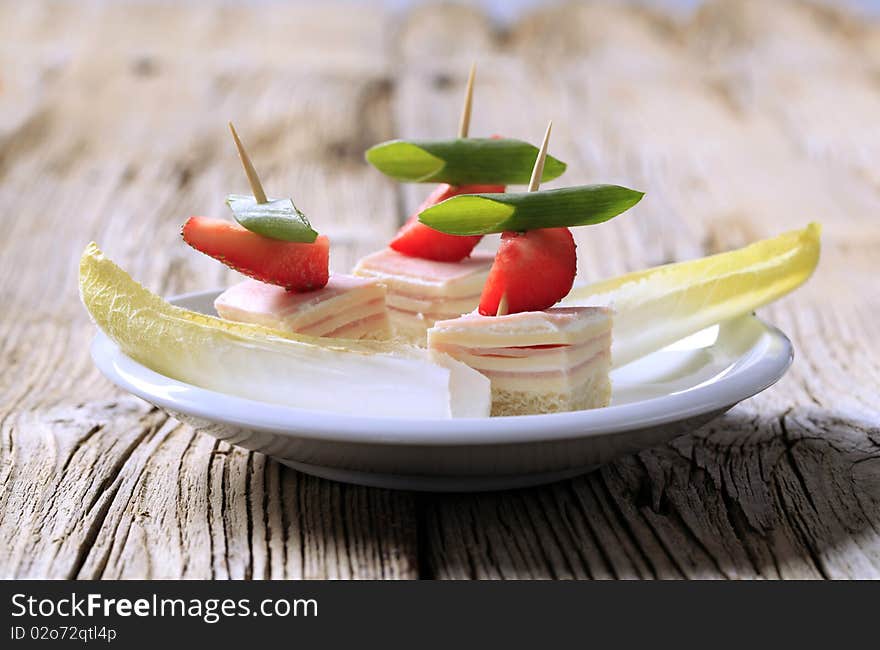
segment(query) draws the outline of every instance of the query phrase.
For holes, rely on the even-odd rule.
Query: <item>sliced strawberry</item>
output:
[[[314,243],[299,243],[271,239],[252,232],[233,222],[205,217],[190,217],[182,228],[182,237],[190,246],[218,260],[233,269],[262,282],[281,286],[292,292],[304,292],[325,287],[329,278],[329,239],[325,236],[319,236]]]
[[[391,248],[407,256],[446,262],[458,262],[468,257],[481,239],[481,236],[460,236],[443,233],[426,226],[418,221],[418,214],[429,207],[459,194],[488,193],[503,192],[506,187],[497,185],[469,185],[453,186],[441,183],[419,207],[390,243]]]
[[[566,228],[535,229],[524,233],[506,232],[502,234],[500,245],[481,296],[478,312],[487,316],[497,315],[502,295],[507,295],[507,313],[545,310],[567,295],[571,289],[576,271],[576,247],[571,232]]]

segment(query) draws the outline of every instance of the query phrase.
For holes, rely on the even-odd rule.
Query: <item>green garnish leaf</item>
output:
[[[311,226],[307,218],[293,203],[291,199],[272,199],[265,203],[258,203],[254,197],[249,195],[228,195],[226,202],[231,209],[235,220],[246,229],[269,238],[292,242],[313,243],[319,235]]]
[[[367,161],[380,171],[401,182],[445,182],[453,185],[474,184],[528,184],[538,153],[538,148],[526,142],[514,139],[488,138],[460,138],[447,140],[394,140],[373,146],[365,154]],[[544,167],[542,183],[559,177],[566,169],[566,163],[548,155]]]
[[[522,231],[555,227],[570,227],[597,224],[608,220],[634,206],[644,196],[642,192],[615,185],[588,185],[540,191],[515,193],[487,193],[454,196],[419,213],[419,221],[438,231],[456,235],[482,235],[507,231]]]

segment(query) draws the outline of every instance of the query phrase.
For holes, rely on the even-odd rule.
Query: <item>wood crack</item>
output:
[[[252,501],[253,503],[253,491],[252,484],[254,472],[253,466],[254,460],[254,455],[252,451],[247,454],[247,468],[245,480],[245,492],[246,528],[248,555],[248,562],[245,568],[245,572],[244,579],[249,580],[253,578],[254,566],[254,557],[253,540],[254,530]]]
[[[211,579],[213,580],[217,578],[215,563],[215,544],[213,528],[213,520],[218,515],[214,511],[215,507],[214,503],[214,499],[210,498],[207,501],[206,520],[209,544],[210,572]],[[208,495],[212,494],[211,479],[212,470],[215,458],[215,453],[220,444],[220,440],[215,440],[208,460],[208,464],[205,479],[205,490]]]
[[[599,477],[597,481],[602,488],[606,496],[606,500],[616,517],[616,521],[627,536],[632,546],[639,554],[640,558],[652,573],[652,577],[656,579],[658,577],[658,573],[654,563],[648,553],[644,550],[639,536],[633,528],[631,523],[621,510],[607,483],[604,475],[604,471],[600,470],[593,474]],[[674,562],[673,558],[667,557],[670,562]]]
[[[797,479],[803,494],[807,500],[814,512],[818,515],[819,511],[799,465],[793,454],[793,443],[786,424],[786,419],[789,415],[791,411],[790,409],[779,416],[778,421],[785,447],[786,457],[788,463]]]
[[[94,545],[98,535],[104,525],[108,513],[121,486],[122,471],[130,458],[140,444],[148,442],[167,420],[167,415],[148,428],[144,429],[143,434],[135,438],[126,448],[121,456],[114,464],[108,474],[99,485],[94,495],[87,505],[86,510],[92,518],[66,579],[72,579],[78,576],[86,560]],[[97,511],[93,516],[92,511],[100,497],[104,497]]]

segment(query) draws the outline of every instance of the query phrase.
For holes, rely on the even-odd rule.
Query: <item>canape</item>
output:
[[[193,247],[251,278],[224,291],[214,302],[218,316],[227,320],[266,326],[277,330],[319,337],[381,340],[390,338],[391,331],[385,299],[385,286],[379,282],[350,275],[329,273],[329,239],[316,232],[290,199],[268,200],[234,128],[229,124],[253,191],[254,197],[231,195],[227,201],[238,223],[203,217],[192,217],[182,226],[183,239]]]
[[[537,192],[550,131],[548,126],[527,194],[476,195],[452,200],[424,211],[419,218],[439,227],[464,234],[500,230],[503,237],[475,312],[453,319],[438,322],[427,332],[428,349],[453,357],[491,379],[492,415],[524,415],[595,408],[609,405],[611,397],[612,310],[604,307],[552,307],[572,289],[577,266],[575,242],[567,226],[598,222],[626,210],[641,198],[641,194],[625,188],[595,187],[570,188],[566,191]],[[614,205],[607,215],[598,214],[596,207]],[[581,216],[577,210],[590,206]]]
[[[355,275],[381,282],[387,292],[386,302],[388,315],[395,335],[408,342],[419,345],[425,345],[426,332],[436,321],[453,318],[473,310],[479,302],[482,289],[492,264],[493,255],[480,253],[456,263],[441,262],[405,256],[389,248],[369,255],[361,260],[354,270]]]
[[[475,309],[492,264],[492,254],[472,253],[483,236],[462,236],[444,233],[419,222],[417,215],[432,206],[456,196],[471,194],[504,192],[507,182],[524,182],[537,154],[537,148],[524,142],[501,138],[468,138],[474,75],[473,67],[468,82],[457,139],[432,141],[393,141],[376,145],[366,153],[367,160],[381,171],[398,180],[409,182],[437,181],[441,183],[409,219],[386,248],[362,259],[354,269],[355,275],[377,279],[387,285],[389,314],[396,336],[411,343],[425,346],[427,330],[437,321],[452,318]],[[552,158],[548,178],[557,177],[565,168],[565,164]]]

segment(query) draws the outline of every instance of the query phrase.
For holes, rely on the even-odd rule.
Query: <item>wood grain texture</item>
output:
[[[572,3],[537,9],[502,27],[468,6],[435,5],[391,14],[367,5],[248,4],[68,3],[41,1],[0,5],[0,302],[0,577],[335,578],[880,578],[880,292],[876,291],[880,152],[880,26],[839,12],[801,3],[715,0],[687,18],[616,5]],[[498,134],[538,141],[548,120],[555,121],[551,152],[570,163],[564,183],[617,182],[647,191],[647,198],[623,218],[578,232],[581,279],[595,279],[649,265],[725,250],[817,219],[825,225],[821,266],[808,285],[760,314],[792,336],[799,356],[781,383],[699,431],[570,481],[540,488],[485,495],[416,495],[341,485],[301,475],[266,458],[216,441],[111,388],[93,369],[86,350],[92,330],[76,296],[76,259],[91,238],[149,288],[164,294],[224,285],[235,275],[179,243],[178,228],[188,214],[223,215],[223,196],[247,187],[225,125],[236,122],[269,194],[287,192],[334,243],[332,266],[341,270],[381,245],[429,188],[396,185],[365,166],[362,151],[390,136],[453,136],[467,72],[478,61],[470,134]]]
[[[225,124],[234,118],[270,192],[290,193],[334,243],[332,266],[347,270],[358,257],[381,246],[397,226],[396,194],[391,184],[377,184],[361,158],[365,146],[393,135],[389,107],[391,86],[382,49],[390,24],[372,9],[254,8],[49,3],[0,4],[3,100],[0,104],[0,195],[4,203],[0,290],[5,309],[0,324],[2,347],[0,493],[0,574],[4,577],[399,578],[416,576],[416,520],[411,496],[333,484],[297,474],[266,459],[208,438],[111,389],[92,369],[86,349],[93,330],[76,298],[76,259],[87,241],[96,239],[136,277],[158,293],[169,294],[228,283],[235,275],[180,244],[179,227],[189,213],[225,214],[224,193],[248,188]]]

